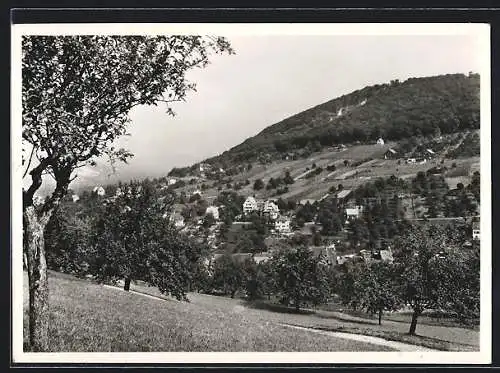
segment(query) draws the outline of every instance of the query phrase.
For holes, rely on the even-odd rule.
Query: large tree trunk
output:
[[[132,278],[128,277],[126,279],[125,277],[124,284],[124,289],[125,291],[129,291],[130,289],[131,279]]]
[[[26,254],[27,262],[29,285],[29,339],[32,350],[36,352],[41,352],[48,351],[48,329],[49,325],[47,265],[46,264],[44,240],[44,229],[47,222],[45,218],[40,219],[37,214],[33,206],[25,207],[24,214],[24,245]]]
[[[419,310],[414,310],[413,315],[412,313],[412,318],[410,326],[409,334],[411,335],[415,335],[416,334],[416,330],[417,322],[418,318],[421,313],[421,311]]]
[[[383,310],[381,309],[379,309],[378,316],[378,325],[381,325],[382,315]]]

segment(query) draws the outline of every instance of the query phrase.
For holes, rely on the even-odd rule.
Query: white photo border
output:
[[[71,24],[17,24],[11,26],[11,182],[12,263],[12,363],[139,363],[146,364],[184,363],[188,364],[205,363],[298,363],[324,363],[395,364],[399,363],[412,364],[491,364],[491,322],[492,317],[491,298],[492,290],[491,277],[492,253],[491,230],[491,97],[490,28],[489,24],[471,23],[289,23],[234,24],[226,23],[174,23],[170,24],[150,23],[77,23]],[[481,257],[480,352],[475,352],[229,352],[190,352],[176,353],[172,352],[136,353],[43,353],[23,352],[23,286],[22,253],[22,187],[21,146],[22,131],[21,72],[21,39],[23,35],[72,35],[76,34],[130,35],[175,34],[215,34],[229,37],[239,35],[267,35],[271,34],[290,35],[470,35],[478,38],[481,67],[479,72],[480,81],[481,195]]]

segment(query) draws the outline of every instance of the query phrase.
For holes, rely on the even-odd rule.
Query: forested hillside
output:
[[[372,142],[381,137],[385,140],[397,140],[413,136],[451,133],[468,129],[478,129],[480,120],[479,87],[479,75],[471,73],[467,76],[462,74],[450,74],[433,77],[411,78],[403,82],[396,80],[389,83],[366,87],[304,111],[268,127],[258,134],[222,154],[206,161],[215,164],[233,164],[245,161],[265,160],[284,156],[301,157],[328,146],[358,142]]]

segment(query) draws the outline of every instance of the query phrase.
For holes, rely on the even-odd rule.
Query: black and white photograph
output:
[[[192,362],[491,363],[491,295],[490,44],[488,24],[117,24],[21,24],[12,26],[11,116],[12,192],[13,354],[15,362]]]

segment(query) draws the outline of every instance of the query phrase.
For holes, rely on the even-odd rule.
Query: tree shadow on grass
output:
[[[270,303],[262,301],[251,301],[245,300],[241,302],[246,308],[260,309],[278,313],[298,314],[305,315],[311,315],[316,313],[314,311],[301,309],[297,310],[295,308],[289,307],[283,305]]]
[[[363,320],[355,319],[348,317],[343,317],[339,315],[327,315],[319,313],[315,315],[319,318],[326,319],[331,319],[344,322],[363,325],[378,325],[378,322],[374,320],[373,321],[369,320]]]

